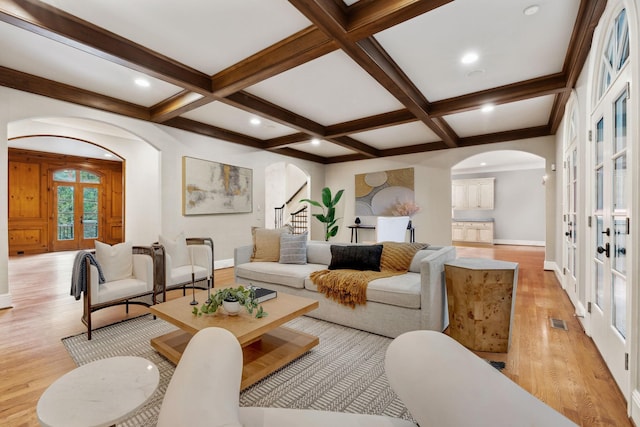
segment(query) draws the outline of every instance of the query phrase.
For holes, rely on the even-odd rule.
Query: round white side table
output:
[[[126,418],[148,401],[155,391],[159,383],[159,372],[156,365],[144,358],[128,356],[119,356],[99,360],[83,365],[65,374],[48,387],[40,398],[37,405],[37,414],[41,425],[51,427],[87,427],[110,426]]]

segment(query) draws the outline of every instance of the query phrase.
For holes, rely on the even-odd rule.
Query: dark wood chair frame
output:
[[[153,268],[153,290],[97,304],[92,304],[90,288],[84,291],[83,305],[84,307],[83,312],[82,321],[87,327],[88,340],[92,339],[92,325],[91,314],[96,311],[105,308],[118,305],[124,305],[127,315],[129,311],[129,304],[142,305],[147,307],[157,303],[157,294],[164,292],[164,264],[161,259],[164,255],[164,248],[159,245],[153,245],[149,247],[143,246],[134,246],[132,249],[132,254],[138,254],[147,255],[152,258]],[[143,301],[135,301],[135,299],[148,296],[152,296],[152,303],[150,304]],[[90,275],[90,264],[88,258],[85,262],[86,275],[88,282]]]

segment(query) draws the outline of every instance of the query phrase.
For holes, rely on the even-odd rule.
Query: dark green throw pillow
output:
[[[330,250],[332,255],[331,262],[328,268],[329,270],[344,269],[349,269],[365,271],[365,270],[374,271],[380,271],[380,263],[383,247],[382,245],[350,245],[346,246],[336,245],[331,245]]]

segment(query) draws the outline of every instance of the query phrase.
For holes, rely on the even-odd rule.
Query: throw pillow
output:
[[[159,236],[159,242],[165,249],[166,253],[170,255],[172,264],[172,268],[188,265],[191,265],[190,253],[188,249],[184,232],[181,232],[174,240],[162,235]]]
[[[128,242],[124,242],[112,246],[95,240],[95,245],[96,259],[102,269],[106,282],[109,282],[128,278],[132,276],[132,243]]]
[[[382,245],[350,245],[346,246],[336,245],[331,245],[330,250],[332,255],[331,262],[328,268],[329,270],[342,269],[351,269],[365,271],[380,271],[380,263],[383,247]]]
[[[280,255],[280,236],[283,234],[290,234],[291,230],[289,227],[284,227],[276,229],[268,229],[257,227],[252,227],[253,251],[251,261],[278,262]]]
[[[280,253],[279,262],[283,264],[307,264],[307,241],[308,233],[306,232],[300,234],[280,234]]]

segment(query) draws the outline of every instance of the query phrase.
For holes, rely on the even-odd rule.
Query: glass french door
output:
[[[594,160],[593,170],[595,186],[592,233],[593,244],[592,273],[593,294],[592,311],[592,336],[620,388],[625,396],[629,395],[628,349],[630,298],[630,288],[627,281],[627,258],[629,226],[628,212],[630,196],[627,165],[628,153],[627,128],[628,106],[628,93],[626,87],[623,91],[612,96],[604,98],[596,115],[595,130]]]
[[[574,304],[578,301],[577,276],[577,244],[578,240],[577,190],[578,181],[577,164],[577,149],[575,143],[571,145],[565,156],[565,184],[564,205],[565,209],[564,214],[565,227],[564,238],[564,286],[567,293]]]
[[[631,69],[629,65],[629,29],[626,12],[623,8],[610,25],[600,58],[596,91],[598,100],[591,117],[592,131],[591,146],[592,194],[590,278],[591,288],[591,334],[594,341],[625,398],[630,400],[629,339],[632,335],[631,312],[631,284],[627,281],[630,225],[629,221],[631,193],[630,149],[634,144],[630,141],[632,121],[627,119],[637,113],[629,96]]]
[[[52,226],[53,236],[53,247],[54,251],[67,250],[89,249],[94,247],[94,241],[100,237],[100,208],[101,180],[99,176],[90,172],[64,169],[53,173],[54,219]]]

